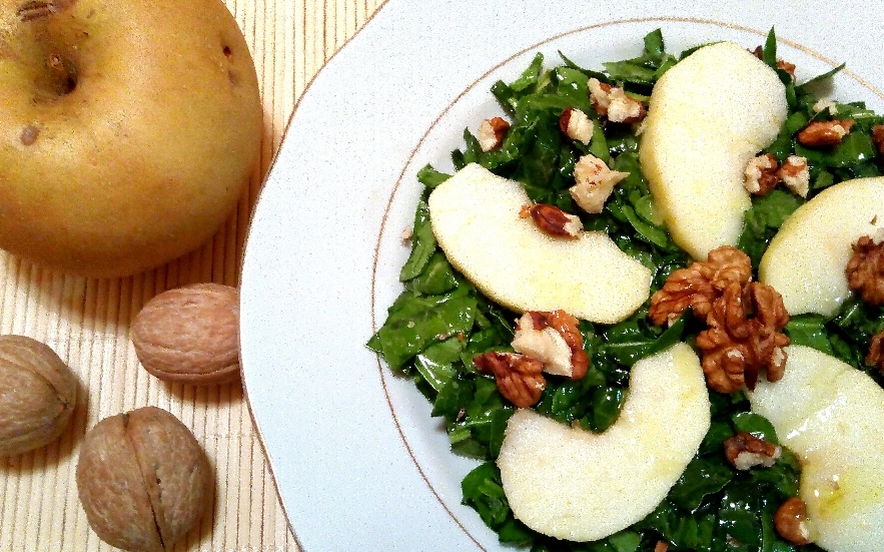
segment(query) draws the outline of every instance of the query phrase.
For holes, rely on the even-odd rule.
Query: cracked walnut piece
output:
[[[579,109],[569,107],[564,110],[560,116],[559,123],[560,130],[569,138],[580,142],[584,145],[588,145],[592,138],[594,130],[594,122],[588,117],[586,113]]]
[[[678,319],[686,308],[691,307],[695,316],[703,320],[711,309],[713,301],[722,294],[726,287],[733,283],[744,284],[750,281],[752,274],[751,260],[743,251],[731,246],[722,246],[713,250],[708,254],[707,261],[696,261],[686,268],[675,270],[667,279],[663,287],[652,296],[649,312],[650,320],[657,325],[669,325]]]
[[[806,198],[809,191],[809,183],[810,179],[807,158],[791,154],[780,166],[773,154],[761,154],[750,160],[744,171],[744,188],[752,194],[762,196],[768,194],[781,182],[791,191],[802,198]]]
[[[869,366],[875,367],[884,372],[884,331],[881,331],[872,336],[870,340],[869,349],[864,360],[865,364]]]
[[[789,344],[789,338],[781,331],[789,319],[780,294],[770,286],[756,282],[744,285],[734,283],[728,286],[722,295],[715,300],[706,318],[708,328],[697,335],[696,344],[703,354],[701,364],[710,389],[723,393],[733,393],[744,387],[753,390],[763,368],[768,381],[775,382],[783,377],[787,357],[783,348]]]
[[[589,78],[588,87],[590,94],[590,100],[593,107],[599,115],[607,117],[609,121],[614,123],[631,124],[641,121],[647,115],[647,110],[642,102],[627,95],[622,87],[615,87],[607,83],[602,82],[595,78]]]
[[[741,431],[724,441],[724,451],[726,459],[738,470],[746,470],[757,466],[772,467],[782,455],[782,448],[747,432]]]
[[[843,120],[819,121],[814,121],[808,124],[805,128],[798,132],[797,139],[800,144],[809,147],[829,147],[839,145],[855,123],[852,119],[845,119]]]
[[[859,294],[865,302],[875,305],[884,305],[884,243],[877,243],[869,236],[862,236],[853,246],[853,254],[848,263],[845,270],[849,289]]]
[[[595,214],[601,213],[608,198],[617,184],[631,173],[611,170],[604,161],[590,154],[582,155],[575,165],[573,173],[576,184],[569,189],[570,194],[580,208],[588,213]]]
[[[777,533],[784,539],[795,545],[805,545],[811,542],[811,535],[806,520],[806,507],[803,501],[797,497],[792,497],[785,501],[777,510],[774,515],[774,523]]]
[[[877,124],[872,127],[871,131],[871,135],[872,141],[878,151],[879,155],[884,155],[884,124]]]
[[[474,357],[473,361],[479,371],[494,375],[497,386],[502,395],[518,408],[526,408],[535,405],[539,400],[546,385],[546,381],[542,373],[543,363],[536,359],[520,354],[503,352],[488,352]]]
[[[524,205],[518,215],[522,218],[531,218],[539,229],[544,233],[552,237],[572,238],[578,238],[583,230],[583,225],[579,217],[568,213],[553,205],[545,204]]]
[[[478,129],[476,137],[483,152],[488,152],[499,148],[502,144],[510,125],[506,120],[500,117],[494,117],[492,118],[483,120]]]
[[[795,80],[795,75],[796,65],[777,57],[776,64],[777,68],[787,73],[791,78],[794,83]],[[752,52],[758,59],[764,61],[764,52],[763,48],[760,44]]]
[[[810,178],[807,158],[795,155],[789,155],[777,172],[777,176],[790,191],[803,198],[806,198],[809,191]]]
[[[744,188],[752,194],[761,196],[765,195],[774,189],[780,181],[777,173],[778,165],[776,157],[770,153],[757,156],[750,160],[744,171]]]
[[[573,380],[581,379],[588,370],[589,358],[583,347],[583,337],[578,328],[579,320],[561,309],[550,312],[538,311],[528,311],[518,320],[512,346],[518,352],[539,360],[543,363],[545,373],[568,377]]]

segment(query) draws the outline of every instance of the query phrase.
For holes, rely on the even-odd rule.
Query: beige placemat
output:
[[[280,505],[272,477],[239,384],[202,388],[165,384],[141,369],[128,336],[128,325],[146,300],[165,289],[201,280],[237,285],[248,222],[265,174],[278,147],[297,100],[322,64],[372,16],[383,0],[226,0],[250,45],[260,81],[265,113],[265,133],[261,163],[235,215],[209,245],[153,272],[119,280],[90,280],[54,273],[0,253],[0,333],[24,334],[49,344],[78,374],[81,386],[72,424],[58,441],[38,451],[0,460],[0,551],[116,551],[101,541],[89,528],[77,496],[74,475],[79,445],[85,432],[100,419],[146,405],[160,406],[175,414],[194,432],[216,469],[218,484],[214,513],[175,547],[174,551],[240,552],[299,551]]]

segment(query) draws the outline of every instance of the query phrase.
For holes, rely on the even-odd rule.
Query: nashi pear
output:
[[[790,215],[772,240],[760,263],[759,280],[772,286],[782,295],[784,304],[790,315],[813,313],[830,316],[836,313],[845,299],[850,295],[845,270],[852,253],[852,246],[861,236],[870,236],[877,241],[884,226],[884,177],[846,180],[821,192]]]
[[[710,425],[710,403],[705,381],[698,357],[688,345],[680,343],[667,350],[637,362],[631,370],[629,388],[618,420],[601,434],[562,424],[528,409],[517,410],[508,422],[498,461],[504,490],[515,517],[537,532],[557,538],[581,542],[604,538],[644,518],[661,502],[694,456]]]
[[[884,390],[866,374],[832,357],[809,347],[791,346],[786,349],[788,357],[784,377],[775,384],[760,380],[754,391],[748,394],[753,411],[766,417],[774,426],[781,443],[800,456],[802,470],[799,495],[806,504],[809,529],[814,542],[830,552],[871,552],[879,550],[884,539],[884,431]]]
[[[249,48],[235,19],[221,0],[96,0],[22,1],[0,1],[0,248],[47,266],[90,277],[119,277],[157,267],[206,243],[233,212],[259,160],[264,126],[257,76]]]
[[[498,176],[476,164],[469,164],[432,191],[428,200],[431,224],[439,245],[453,266],[489,297],[504,306],[519,312],[530,310],[550,311],[561,309],[581,319],[602,323],[615,323],[628,317],[647,299],[651,280],[651,271],[624,253],[603,232],[584,232],[576,239],[550,237],[539,230],[531,219],[519,217],[522,207],[532,203],[519,183]]]
[[[743,174],[748,162],[775,139],[787,115],[785,89],[776,72],[741,46],[727,41],[702,47],[664,73],[653,89],[640,145],[640,159],[653,197],[675,242],[697,260],[705,260],[709,251],[722,245],[736,245],[743,226],[743,214],[751,205],[749,193],[743,187]]]

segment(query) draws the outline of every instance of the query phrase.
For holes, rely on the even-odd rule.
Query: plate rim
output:
[[[711,24],[764,36],[766,32],[747,26],[714,19],[674,16],[652,16],[644,18],[611,19],[561,32],[523,48],[490,67],[457,95],[423,132],[420,139],[402,162],[400,171],[386,201],[383,218],[375,238],[371,264],[371,313],[370,318],[372,333],[377,330],[379,317],[375,298],[378,252],[394,197],[408,174],[408,169],[418,150],[432,130],[459,99],[488,75],[515,58],[563,36],[589,30],[600,27],[626,23],[655,21],[700,23]],[[303,92],[296,102],[281,139],[280,145],[273,158],[265,178],[265,185],[270,179],[282,155],[284,145],[303,101],[307,97],[316,81],[323,73],[331,62],[347,51],[350,46],[391,2],[384,0],[359,29],[335,52],[329,57],[307,84]],[[250,417],[255,425],[260,446],[268,460],[267,465],[290,529],[299,547],[304,548],[279,488],[279,479],[249,391],[247,378],[243,377],[242,383]],[[387,369],[379,355],[373,353],[381,379],[384,398],[397,431],[411,458],[430,490],[434,494],[453,520],[464,529],[456,517],[438,495],[415,457],[402,430],[387,388]],[[790,45],[834,66],[834,61],[802,45],[779,37],[778,42]],[[245,241],[247,253],[249,241],[252,236],[252,223],[258,211],[258,207],[266,187],[262,185],[252,212]],[[880,97],[884,96],[878,88],[846,68],[843,72]],[[243,254],[241,264],[241,275],[245,273],[248,255]],[[241,353],[240,361],[245,373],[247,363]],[[465,528],[464,530],[481,549],[485,550]]]

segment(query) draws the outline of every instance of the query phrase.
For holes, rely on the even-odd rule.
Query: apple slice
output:
[[[651,272],[636,260],[621,251],[607,235],[601,232],[581,232],[576,239],[551,237],[541,231],[530,218],[519,217],[522,207],[531,203],[524,189],[516,182],[498,176],[476,164],[469,164],[432,191],[428,201],[432,228],[440,246],[453,266],[489,297],[504,306],[518,312],[563,310],[578,318],[601,323],[617,323],[634,312],[648,298],[651,279]]]
[[[530,409],[518,410],[509,420],[497,463],[501,471],[503,489],[516,518],[540,533],[557,538],[581,542],[604,538],[642,519],[659,505],[696,453],[710,425],[710,401],[699,359],[688,345],[680,343],[667,350],[637,362],[631,370],[629,389],[618,420],[601,434],[561,424]]]
[[[672,67],[659,79],[652,92],[640,146],[640,160],[653,197],[675,242],[697,260],[705,260],[710,250],[723,245],[736,245],[743,226],[743,214],[751,205],[750,196],[743,186],[743,174],[748,162],[775,139],[787,115],[786,89],[775,72],[743,47],[728,41],[702,47]]]
[[[866,374],[830,356],[809,347],[791,345],[787,350],[788,358],[784,377],[774,384],[761,380],[749,397],[753,410],[772,421],[782,444],[800,456],[802,468],[800,496],[807,506],[808,528],[815,543],[826,550],[843,552],[879,550],[884,539],[884,440],[884,390]]]
[[[884,225],[884,176],[845,181],[824,190],[789,216],[771,242],[760,263],[759,279],[779,290],[789,314],[816,313],[826,316],[834,315],[849,294],[845,269],[852,254],[852,245],[862,236],[878,237]]]

